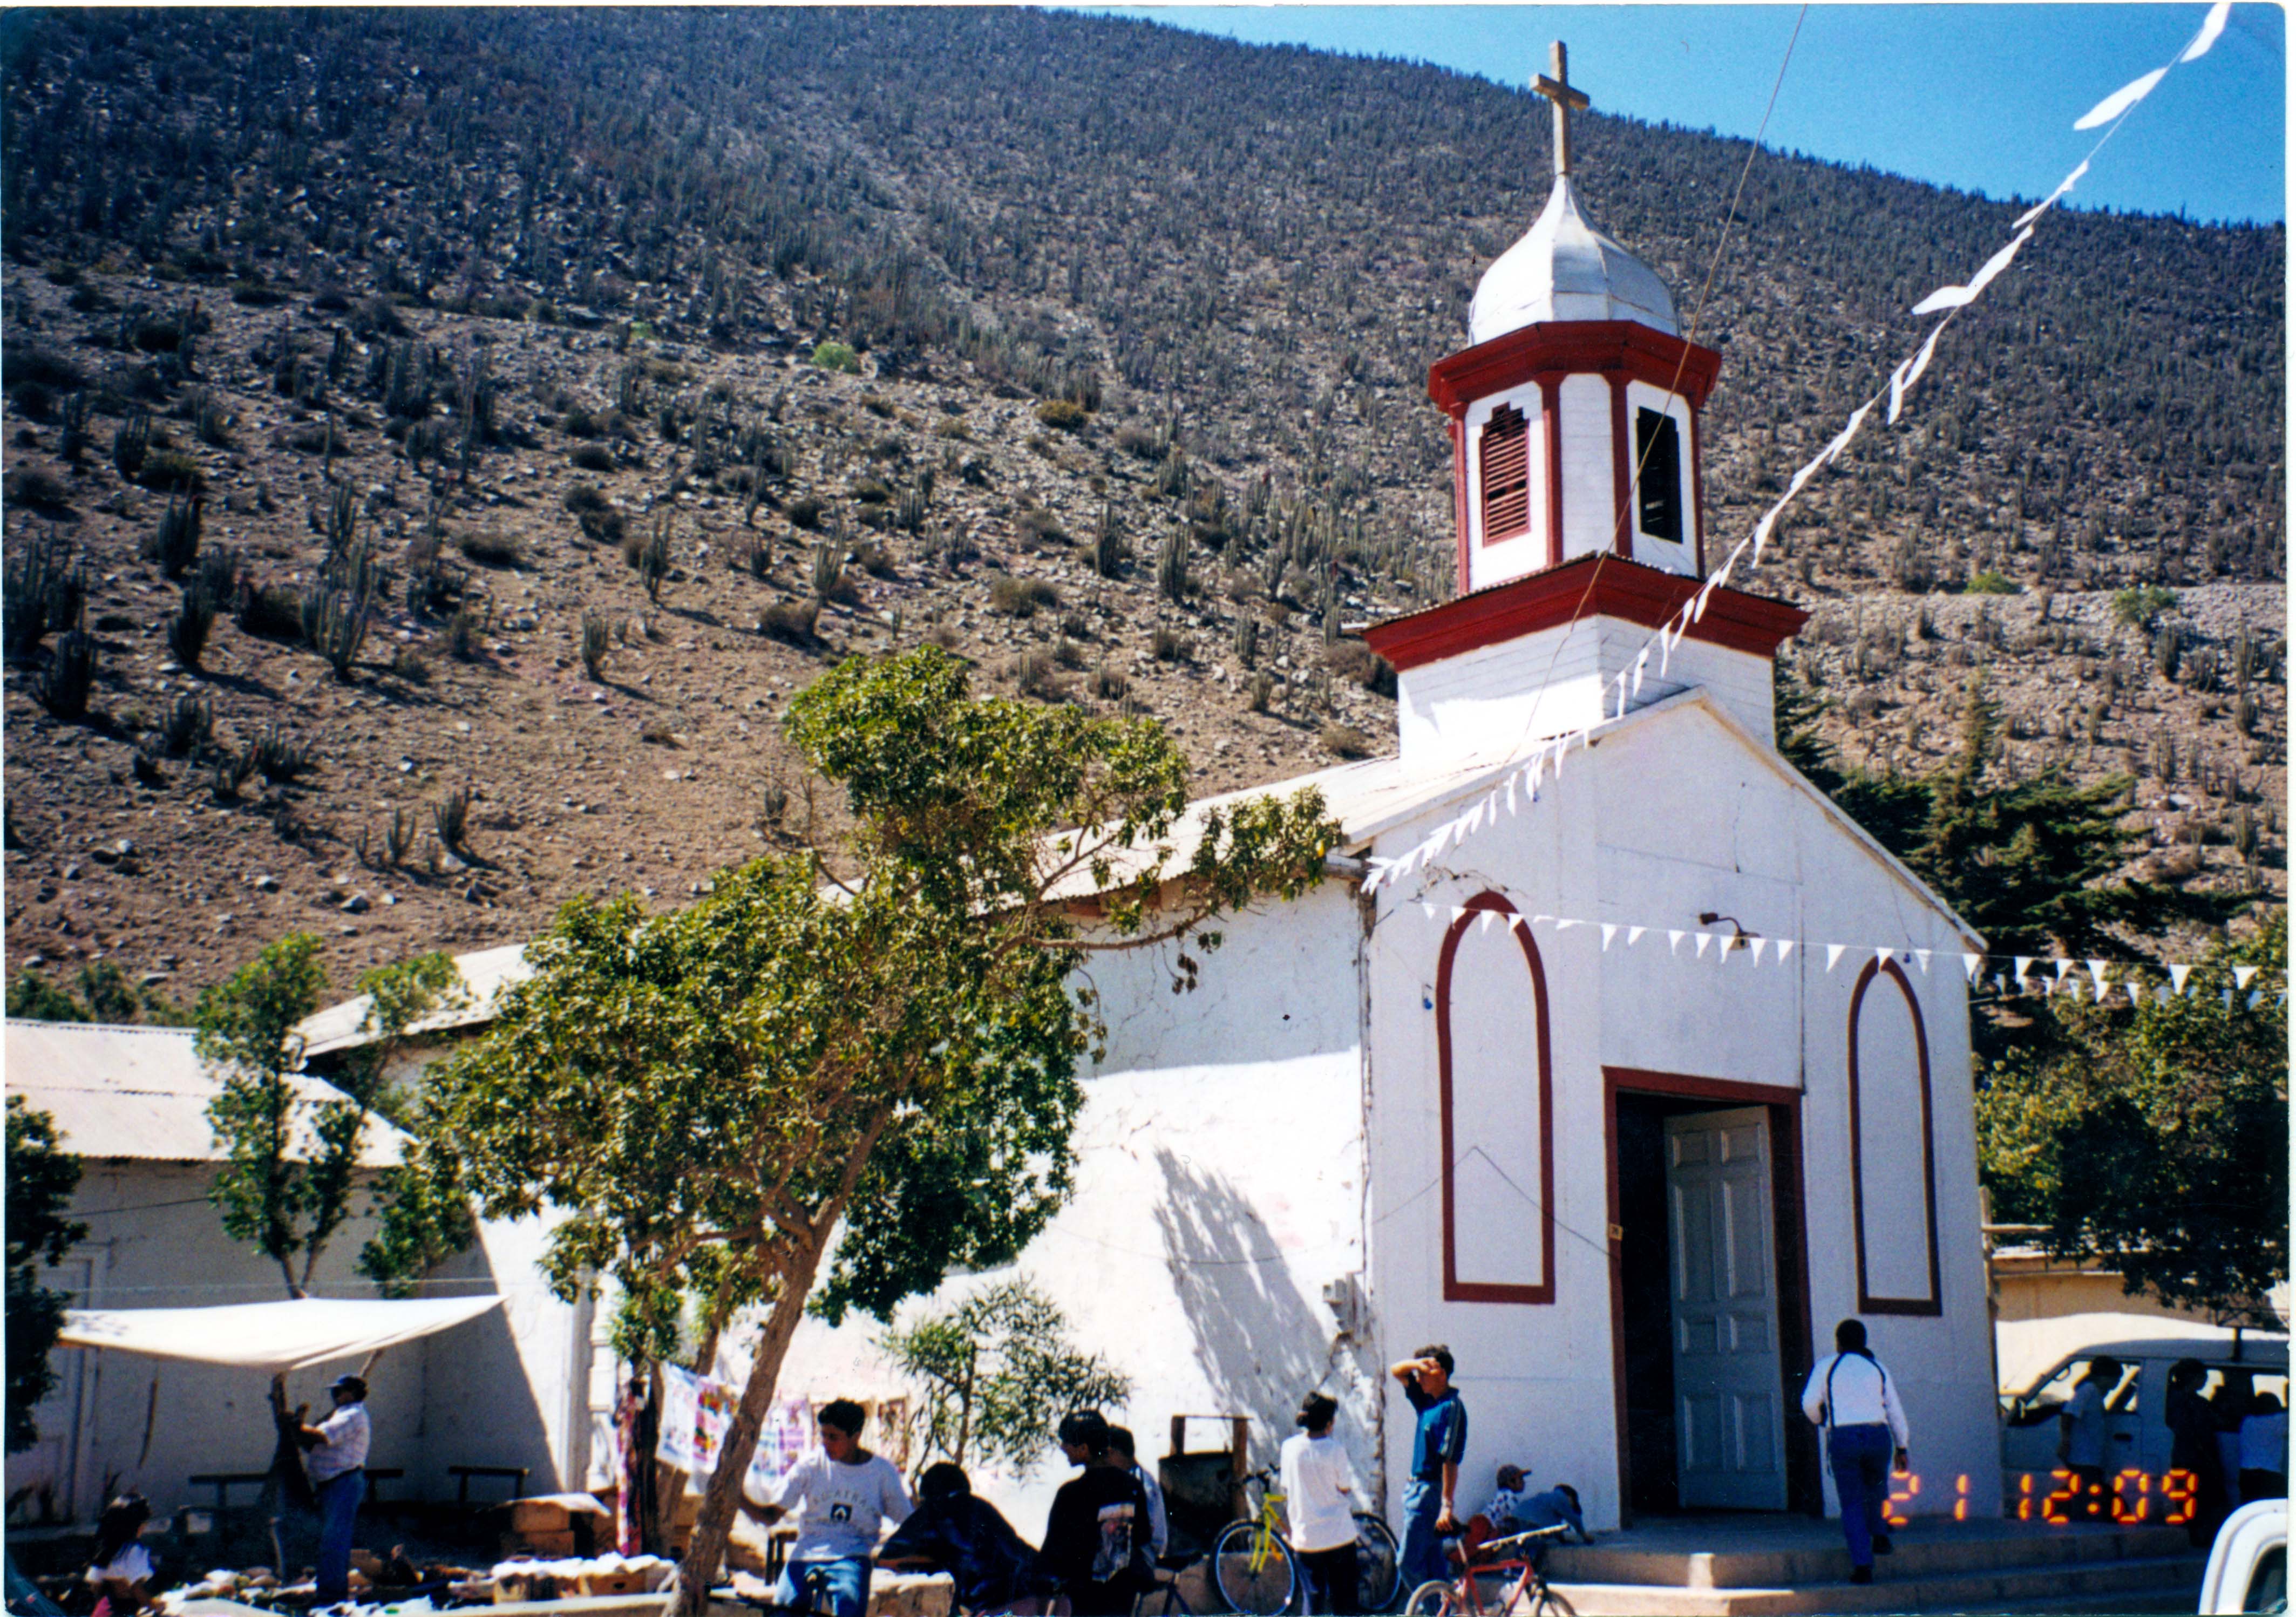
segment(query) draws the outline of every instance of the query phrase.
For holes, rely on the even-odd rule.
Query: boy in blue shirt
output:
[[[1404,1493],[1405,1530],[1399,1556],[1405,1589],[1447,1575],[1440,1538],[1458,1529],[1454,1506],[1459,1467],[1466,1446],[1468,1424],[1466,1410],[1451,1382],[1455,1361],[1447,1345],[1435,1343],[1421,1347],[1412,1358],[1390,1366],[1390,1375],[1403,1385],[1405,1395],[1416,1415],[1410,1476]]]

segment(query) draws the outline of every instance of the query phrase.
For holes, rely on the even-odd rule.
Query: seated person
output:
[[[867,1607],[871,1567],[885,1521],[898,1524],[910,1514],[911,1506],[900,1473],[888,1460],[864,1449],[857,1439],[866,1415],[858,1404],[840,1398],[823,1408],[817,1418],[821,1446],[805,1456],[771,1490],[772,1498],[756,1501],[744,1490],[741,1507],[754,1519],[770,1525],[794,1509],[798,1517],[798,1534],[772,1597],[775,1604],[791,1608],[818,1610],[804,1589],[807,1572],[816,1570],[823,1575],[826,1617],[864,1617]]]
[[[954,1578],[956,1605],[973,1613],[1005,1613],[1024,1617],[1047,1609],[1059,1581],[1040,1570],[1037,1552],[1023,1540],[993,1506],[972,1494],[967,1475],[961,1466],[944,1461],[929,1467],[919,1479],[918,1506],[882,1546],[878,1563],[887,1568],[945,1572]]]
[[[1507,1464],[1497,1468],[1496,1490],[1484,1510],[1471,1517],[1465,1524],[1458,1546],[1461,1555],[1472,1563],[1486,1542],[1516,1534],[1560,1526],[1567,1531],[1558,1537],[1567,1539],[1573,1529],[1582,1543],[1592,1539],[1584,1525],[1579,1499],[1575,1489],[1567,1483],[1535,1495],[1525,1496],[1526,1479],[1521,1468]],[[1542,1566],[1551,1539],[1525,1547],[1533,1564]]]
[[[149,1504],[140,1494],[130,1493],[114,1498],[100,1516],[94,1554],[84,1577],[95,1595],[94,1617],[127,1617],[150,1605],[149,1585],[156,1573],[152,1558],[139,1540],[151,1514]]]
[[[2289,1441],[2289,1416],[2276,1396],[2268,1392],[2252,1394],[2248,1412],[2239,1426],[2239,1482],[2243,1498],[2250,1500],[2286,1496]]]

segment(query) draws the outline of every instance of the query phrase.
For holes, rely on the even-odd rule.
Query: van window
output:
[[[2286,1611],[2286,1552],[2284,1545],[2271,1547],[2260,1555],[2253,1571],[2240,1609],[2244,1613],[2279,1613]]]
[[[2224,1416],[2246,1408],[2250,1400],[2258,1394],[2268,1394],[2278,1399],[2282,1408],[2288,1408],[2289,1376],[2283,1371],[2260,1369],[2248,1365],[2210,1365],[2200,1392]]]
[[[2086,1358],[2072,1360],[2025,1399],[2028,1413],[2034,1416],[2056,1414],[2070,1399],[2074,1386],[2087,1375],[2091,1361]],[[2123,1362],[2121,1376],[2107,1392],[2105,1405],[2108,1411],[2116,1414],[2132,1414],[2138,1408],[2138,1391],[2142,1378],[2143,1361]]]

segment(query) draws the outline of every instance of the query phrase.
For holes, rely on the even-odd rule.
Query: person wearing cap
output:
[[[1354,1478],[1345,1449],[1332,1433],[1339,1405],[1320,1390],[1304,1398],[1294,1421],[1300,1430],[1284,1441],[1280,1449],[1279,1470],[1292,1546],[1307,1580],[1308,1611],[1351,1614],[1358,1610],[1358,1574],[1352,1506]]]
[[[329,1386],[333,1411],[317,1424],[298,1423],[295,1435],[307,1451],[305,1470],[314,1490],[322,1526],[316,1571],[316,1603],[321,1605],[338,1604],[349,1599],[348,1576],[356,1517],[365,1491],[365,1465],[371,1441],[371,1428],[365,1403],[368,1389],[360,1375],[345,1374]]]

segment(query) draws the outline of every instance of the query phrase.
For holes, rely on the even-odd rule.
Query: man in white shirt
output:
[[[1868,1350],[1862,1320],[1843,1319],[1835,1328],[1836,1353],[1816,1366],[1806,1383],[1801,1400],[1806,1416],[1824,1430],[1855,1583],[1871,1583],[1874,1555],[1893,1551],[1884,1517],[1891,1465],[1902,1471],[1909,1466],[1907,1423],[1892,1378]]]
[[[2081,1519],[2109,1520],[2111,1490],[2106,1465],[2108,1397],[2118,1389],[2125,1372],[2120,1361],[2108,1354],[2094,1357],[2059,1417],[2060,1430],[2057,1459],[2070,1472],[2077,1497],[2075,1511]]]
[[[344,1602],[350,1596],[348,1580],[357,1513],[365,1492],[365,1469],[371,1441],[371,1426],[364,1404],[367,1391],[362,1377],[345,1374],[329,1386],[334,1410],[318,1424],[299,1424],[296,1435],[306,1450],[306,1473],[312,1485],[322,1522],[316,1567],[316,1603],[321,1606]]]
[[[1323,1613],[1352,1613],[1358,1610],[1358,1571],[1356,1556],[1356,1529],[1352,1514],[1353,1475],[1344,1448],[1332,1433],[1338,1406],[1331,1396],[1316,1391],[1304,1399],[1295,1420],[1301,1430],[1285,1440],[1280,1449],[1279,1472],[1290,1528],[1290,1540],[1306,1576],[1308,1610]]]
[[[873,1560],[886,1523],[898,1525],[913,1508],[900,1474],[889,1460],[863,1448],[858,1441],[866,1414],[857,1403],[840,1398],[822,1408],[816,1421],[822,1445],[799,1461],[759,1501],[743,1494],[742,1509],[755,1519],[769,1523],[795,1510],[799,1531],[771,1599],[777,1606],[820,1612],[823,1617],[862,1617],[866,1609]],[[806,1590],[808,1573],[818,1573],[824,1603],[817,1605]]]

